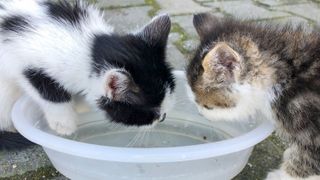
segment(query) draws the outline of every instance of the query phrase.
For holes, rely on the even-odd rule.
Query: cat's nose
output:
[[[159,121],[159,122],[163,122],[166,118],[166,113],[164,113],[161,117]]]

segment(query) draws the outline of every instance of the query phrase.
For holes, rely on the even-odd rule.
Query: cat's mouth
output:
[[[157,124],[158,122],[162,122],[166,119],[167,115],[166,113],[161,113],[159,107],[148,107],[131,104],[130,104],[123,102],[118,102],[112,101],[100,103],[102,102],[100,100],[99,104],[99,108],[106,113],[107,119],[111,120],[113,122],[121,124],[128,126],[147,126]]]

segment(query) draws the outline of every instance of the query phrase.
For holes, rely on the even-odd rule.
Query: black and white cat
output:
[[[115,122],[127,125],[150,125],[165,118],[165,114],[172,102],[172,95],[175,85],[170,66],[165,60],[166,45],[171,25],[170,18],[166,15],[156,17],[139,32],[123,35],[116,34],[111,26],[105,23],[102,13],[93,6],[80,2],[71,4],[65,0],[57,2],[37,0],[8,0],[0,2],[0,131],[7,131],[14,130],[10,117],[10,112],[14,102],[24,93],[30,96],[41,106],[50,127],[60,134],[69,135],[75,131],[77,115],[74,111],[72,105],[72,96],[78,94],[83,95],[88,102],[104,112]]]

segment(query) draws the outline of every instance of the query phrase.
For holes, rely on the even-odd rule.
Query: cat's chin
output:
[[[214,121],[244,121],[249,119],[255,115],[257,111],[257,109],[252,109],[248,108],[241,106],[243,107],[238,106],[230,108],[220,108],[210,109],[210,110],[203,107],[198,106],[198,109],[201,114],[206,118],[209,120]]]
[[[212,121],[218,121],[222,120],[233,121],[245,121],[257,115],[257,112],[261,113],[266,116],[266,118],[272,120],[273,114],[272,116],[271,103],[272,99],[270,97],[268,92],[258,91],[259,90],[254,90],[250,87],[246,86],[242,87],[238,86],[237,89],[239,93],[239,98],[236,104],[236,106],[228,108],[222,108],[216,107],[212,109],[207,109],[197,104],[198,109],[201,114],[206,118]]]

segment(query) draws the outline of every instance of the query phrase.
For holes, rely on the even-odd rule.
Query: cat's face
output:
[[[109,48],[107,60],[108,64],[114,68],[107,70],[105,75],[106,79],[106,93],[99,98],[98,102],[100,109],[104,110],[113,122],[136,126],[147,125],[151,125],[157,122],[164,120],[167,112],[173,104],[173,94],[175,86],[174,78],[170,67],[166,61],[166,46],[171,24],[169,17],[165,15],[154,19],[139,32],[135,34],[131,34],[123,36],[117,36],[109,37],[108,41],[112,43],[112,48]],[[99,45],[103,46],[103,42]]]
[[[197,54],[189,65],[187,74],[189,83],[193,92],[195,100],[198,105],[201,112],[206,111],[215,111],[218,109],[228,109],[236,107],[239,99],[239,95],[234,86],[236,83],[236,76],[240,73],[238,61],[239,61],[239,55],[229,47],[226,43],[222,42],[214,43],[213,42],[212,46],[207,47]]]
[[[234,30],[234,33],[227,29],[223,30],[225,26],[216,18],[209,14],[200,14],[194,16],[194,25],[200,37],[201,42],[195,55],[191,61],[187,69],[187,73],[189,84],[191,88],[193,97],[196,102],[201,113],[210,119],[233,119],[246,117],[255,113],[256,109],[265,106],[264,102],[266,97],[265,88],[272,79],[268,74],[272,74],[272,70],[267,68],[261,63],[264,55],[260,53],[256,44],[248,37],[242,35]],[[264,77],[258,77],[261,75],[267,75]],[[225,34],[224,31],[230,31]]]

